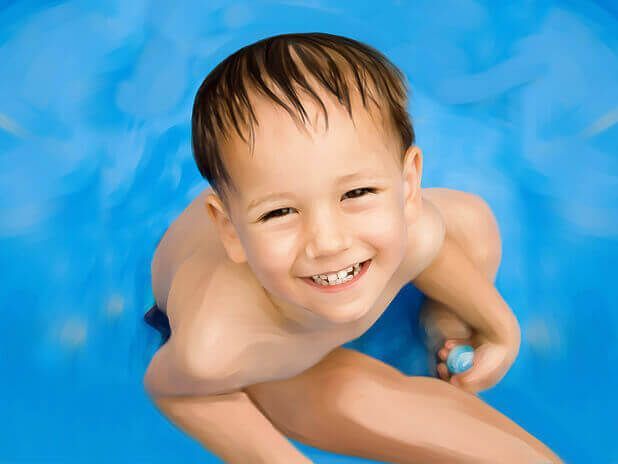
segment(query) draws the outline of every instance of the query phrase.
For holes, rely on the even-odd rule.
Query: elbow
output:
[[[521,344],[522,337],[521,330],[520,326],[515,316],[513,315],[512,321],[507,329],[507,338],[508,344],[511,349],[514,359],[518,356]]]
[[[170,391],[165,390],[161,382],[157,380],[155,373],[152,367],[153,363],[151,362],[142,380],[144,390],[149,397],[154,399],[155,398],[163,396],[170,396]]]
[[[236,386],[239,380],[230,369],[231,365],[220,362],[209,362],[213,356],[202,357],[193,355],[166,343],[154,356],[145,374],[143,381],[144,389],[150,397],[154,398],[176,396],[201,396],[224,393]],[[193,350],[193,353],[201,353],[201,350]]]
[[[170,340],[157,351],[151,360],[143,378],[143,387],[146,393],[152,398],[167,396],[177,396],[186,393],[187,389],[195,384],[200,377],[196,374],[197,370],[180,351],[171,338]]]
[[[512,344],[514,356],[516,359],[519,354],[520,349],[521,345],[521,331],[518,329],[516,333],[513,335],[513,339]]]
[[[196,344],[191,347],[181,351],[177,354],[178,364],[182,370],[192,377],[203,381],[214,382],[231,377],[238,372],[237,363],[231,362],[229,355],[223,356],[219,350],[212,346],[203,347]]]

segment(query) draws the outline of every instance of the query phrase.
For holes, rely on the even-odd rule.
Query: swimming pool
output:
[[[381,50],[405,72],[411,87],[410,111],[425,158],[423,184],[471,191],[482,196],[494,210],[502,233],[504,255],[496,285],[521,322],[523,339],[519,358],[504,380],[480,396],[553,448],[569,463],[618,463],[615,430],[617,375],[612,367],[617,360],[618,294],[612,277],[618,256],[618,156],[618,34],[616,6],[609,2],[530,2],[516,7],[475,1],[392,3],[276,0],[265,2],[13,2],[0,2],[0,254],[4,270],[0,288],[4,333],[0,346],[1,396],[0,462],[219,462],[163,418],[144,394],[140,380],[160,338],[141,318],[152,302],[149,267],[156,240],[193,197],[207,186],[195,168],[189,145],[191,103],[198,85],[213,65],[241,46],[275,33],[316,30],[352,36]],[[414,325],[420,294],[407,286],[373,328],[354,344],[411,374],[422,375],[426,367]],[[328,453],[295,443],[317,463],[358,463],[367,461]]]

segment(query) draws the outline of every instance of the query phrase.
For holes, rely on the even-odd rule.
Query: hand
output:
[[[506,374],[516,358],[519,350],[519,341],[515,340],[491,338],[477,332],[469,339],[449,339],[445,341],[443,348],[438,351],[440,362],[437,367],[440,378],[470,393],[476,393],[490,388],[497,384]],[[473,366],[468,370],[462,373],[452,375],[448,370],[445,362],[451,349],[458,345],[471,345],[474,349],[474,357]]]

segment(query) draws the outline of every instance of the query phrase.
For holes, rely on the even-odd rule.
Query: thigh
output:
[[[389,462],[466,462],[488,443],[493,443],[494,455],[482,462],[502,462],[503,452],[512,457],[512,462],[543,462],[533,449],[548,455],[548,449],[518,425],[476,397],[441,380],[428,377],[409,377],[382,362],[358,352],[340,347],[330,353],[321,362],[299,375],[288,380],[256,384],[244,389],[254,403],[273,424],[288,437],[325,450]]]
[[[342,396],[351,389],[362,390],[361,385],[371,382],[381,382],[396,385],[408,377],[395,368],[376,359],[354,350],[340,347],[331,352],[318,363],[300,374],[288,379],[257,384],[244,388],[244,390],[255,404],[270,421],[287,435],[293,438],[301,438],[310,435],[316,430],[321,430],[330,422],[329,415],[339,415]]]

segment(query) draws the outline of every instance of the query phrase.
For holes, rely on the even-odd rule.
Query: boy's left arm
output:
[[[451,376],[451,382],[473,392],[489,388],[494,385],[505,375],[517,356],[521,340],[521,334],[517,319],[496,288],[476,267],[463,252],[461,248],[453,239],[446,235],[441,248],[434,260],[413,280],[413,284],[428,297],[445,305],[475,330],[476,336],[474,366],[466,372]]]

